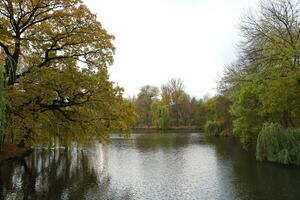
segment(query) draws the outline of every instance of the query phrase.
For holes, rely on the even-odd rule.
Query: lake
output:
[[[37,149],[29,157],[24,160],[6,162],[0,165],[0,199],[74,199],[133,200],[197,200],[239,200],[287,200],[300,199],[300,168],[264,162],[257,162],[253,154],[244,151],[236,140],[229,138],[206,138],[202,133],[178,133],[174,134],[134,134],[129,138],[123,138],[117,135],[113,135],[111,144],[107,145],[99,144],[89,144],[82,148],[56,149],[45,150]]]

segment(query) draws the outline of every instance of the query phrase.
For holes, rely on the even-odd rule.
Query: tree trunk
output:
[[[0,70],[0,152],[2,152],[4,147],[5,135],[6,121],[7,114],[6,111],[7,110],[6,108],[7,106],[5,100],[5,82],[4,75]]]
[[[14,84],[16,82],[17,76],[16,77],[17,66],[20,54],[20,41],[16,39],[15,50],[15,51],[13,55],[7,55],[6,59],[5,60],[5,64],[4,69],[5,67],[5,72],[0,71],[1,75],[0,80],[0,152],[2,152],[4,147],[5,137],[5,129],[7,128],[9,119],[10,119],[10,110],[9,106],[5,100],[5,92],[7,87]],[[13,137],[12,135],[12,139],[13,141]]]

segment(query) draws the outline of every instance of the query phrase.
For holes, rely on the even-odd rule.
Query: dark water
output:
[[[31,156],[24,161],[11,161],[0,166],[0,199],[95,199],[150,200],[179,199],[190,200],[195,199],[211,200],[225,199],[232,200],[236,199],[247,200],[300,200],[300,168],[285,166],[269,163],[256,162],[254,157],[249,153],[243,151],[238,143],[229,138],[221,138],[207,139],[201,134],[141,134],[134,135],[129,139],[115,137],[109,146],[99,144],[87,145],[83,150],[75,149],[36,150]]]

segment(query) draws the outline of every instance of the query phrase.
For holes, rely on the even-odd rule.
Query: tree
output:
[[[152,117],[153,123],[157,128],[165,130],[169,128],[170,126],[171,119],[170,116],[169,107],[162,102],[163,101],[158,100],[154,100],[151,107]]]
[[[181,113],[184,103],[182,103],[188,99],[189,99],[188,95],[185,93],[183,80],[179,78],[173,78],[168,81],[168,83],[162,86],[162,100],[167,104],[169,104],[172,118],[175,119],[175,126],[179,126],[183,113]]]
[[[177,104],[177,108],[179,115],[179,119],[182,125],[183,124],[185,126],[191,125],[191,99],[189,95],[187,93],[183,92],[181,92],[183,93],[179,96]]]
[[[220,95],[211,98],[206,101],[207,102],[202,102],[199,107],[200,111],[201,118],[201,127],[205,129],[206,133],[209,135],[230,135],[232,131],[232,121],[230,111],[231,102],[224,96]],[[212,133],[211,133],[207,131],[212,131]]]
[[[139,123],[145,125],[147,125],[149,128],[151,125],[151,120],[152,122],[151,115],[151,106],[153,102],[159,94],[159,90],[158,88],[154,86],[147,85],[142,87],[141,88],[136,101],[136,107],[137,113],[139,117]]]
[[[263,2],[257,15],[255,16],[251,13],[246,16],[242,22],[241,30],[243,34],[243,40],[240,46],[239,58],[237,62],[230,66],[227,70],[221,84],[222,91],[229,95],[232,102],[231,112],[234,118],[234,133],[240,136],[241,140],[246,147],[250,145],[252,141],[256,141],[257,137],[265,122],[281,124],[285,129],[293,128],[299,125],[299,120],[300,112],[299,108],[300,104],[299,99],[300,81],[300,67],[299,63],[300,53],[299,51],[300,39],[299,35],[300,31],[299,21],[300,7],[298,2],[291,0],[281,0],[277,1],[267,1]]]
[[[6,140],[13,143],[20,142],[35,143],[43,141],[52,145],[58,137],[60,142],[82,141],[93,138],[107,141],[109,131],[116,128],[126,131],[133,125],[132,113],[133,109],[122,98],[122,88],[116,87],[109,80],[107,68],[113,61],[114,48],[111,42],[114,37],[108,34],[97,19],[80,0],[36,0],[32,1],[16,0],[2,0],[0,4],[0,31],[1,65],[3,66],[7,116],[8,116],[5,132]]]
[[[3,73],[0,72],[0,152],[4,151],[3,150],[3,147],[5,136],[4,134],[5,132],[4,128],[6,123],[6,105],[4,95],[5,90],[4,85],[4,80]]]
[[[161,86],[161,96],[162,102],[166,105],[171,105],[171,92],[169,86],[168,88],[168,84],[165,84]]]
[[[194,126],[197,126],[198,125],[197,120],[197,114],[198,110],[199,102],[194,96],[190,101],[189,108],[190,106],[190,124]]]
[[[202,99],[200,99],[197,104],[196,110],[194,111],[196,111],[194,119],[195,122],[194,122],[196,126],[197,126],[202,130],[204,130],[207,116],[206,117],[207,113],[205,112],[207,112],[205,104],[205,101]]]

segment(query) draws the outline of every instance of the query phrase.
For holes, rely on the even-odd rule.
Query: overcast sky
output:
[[[116,52],[114,65],[110,67],[111,80],[125,88],[125,96],[131,96],[137,94],[141,86],[149,84],[159,87],[169,79],[179,77],[183,79],[188,93],[199,98],[208,93],[215,94],[216,82],[222,74],[225,65],[231,63],[235,58],[236,46],[239,39],[239,34],[238,26],[240,17],[250,8],[256,8],[258,4],[258,0],[83,0],[86,4],[93,12],[97,14],[98,18],[104,27],[108,32],[116,37],[114,44],[116,48]]]

